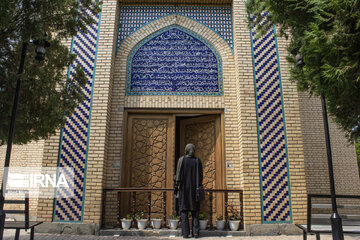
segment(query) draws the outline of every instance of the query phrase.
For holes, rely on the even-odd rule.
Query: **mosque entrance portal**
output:
[[[160,112],[156,113],[132,111],[128,110],[126,114],[126,130],[124,138],[124,160],[122,166],[122,187],[159,189],[168,188],[173,188],[173,181],[177,160],[184,152],[185,145],[192,142],[196,147],[195,155],[202,160],[204,175],[204,185],[205,189],[221,189],[225,187],[225,166],[223,153],[222,120],[222,112],[191,112],[193,111],[166,113]],[[151,195],[151,207],[152,217],[161,216],[164,210],[163,197],[163,192],[153,192]],[[148,212],[148,205],[139,203],[147,203],[149,198],[147,193],[137,193],[136,200],[136,211]],[[223,196],[219,194],[213,199],[214,215],[216,210],[217,214],[223,214]],[[121,200],[123,214],[128,213],[133,203],[129,195],[124,194]],[[168,192],[166,198],[166,212],[169,214],[173,213],[173,194]],[[209,200],[206,198],[206,203],[201,205],[205,208],[201,210],[209,212]]]

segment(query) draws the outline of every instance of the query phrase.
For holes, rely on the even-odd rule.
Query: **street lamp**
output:
[[[321,100],[323,119],[324,128],[326,144],[327,156],[329,173],[330,187],[332,206],[332,214],[330,218],[331,222],[331,225],[333,240],[344,240],[344,238],[341,218],[338,213],[337,208],[336,199],[335,186],[333,166],[331,148],[330,136],[329,129],[325,97],[322,91],[320,94]],[[305,64],[303,60],[303,56],[298,51],[298,49],[294,49],[290,52],[295,55],[296,67],[303,68]]]
[[[0,240],[2,240],[3,236],[5,220],[4,203],[6,188],[6,184],[8,176],[7,168],[9,167],[10,163],[10,159],[14,132],[16,116],[17,109],[19,98],[21,86],[21,77],[18,77],[16,87],[14,101],[13,105],[12,110],[10,125],[8,137],[7,147],[4,165],[3,179],[1,187],[0,198]],[[41,41],[37,40],[33,42],[35,44],[36,60],[40,61],[44,60],[45,55],[46,51],[46,47],[48,47],[51,45],[45,40]],[[22,47],[20,63],[18,71],[19,75],[23,73],[25,60],[28,45],[27,41],[23,43]]]
[[[36,40],[34,41],[35,47],[35,52],[36,54],[35,59],[39,61],[39,62],[44,60],[46,51],[46,48],[50,46],[50,43],[48,41],[44,40]]]

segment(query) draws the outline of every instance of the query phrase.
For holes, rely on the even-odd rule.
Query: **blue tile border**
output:
[[[116,54],[121,44],[132,34],[141,28],[150,23],[164,17],[171,15],[180,15],[191,19],[209,28],[226,41],[233,54],[233,42],[232,19],[232,11],[231,7],[198,6],[122,6],[119,11],[118,26],[117,43]]]

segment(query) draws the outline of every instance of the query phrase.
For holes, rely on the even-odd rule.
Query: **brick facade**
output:
[[[262,223],[261,193],[258,132],[254,82],[254,74],[250,33],[247,20],[248,14],[245,9],[245,1],[233,0],[231,5],[226,5],[232,8],[233,50],[222,36],[200,22],[182,15],[168,15],[148,23],[131,34],[117,47],[118,16],[121,3],[115,0],[107,0],[103,2],[98,44],[96,68],[92,106],[90,132],[86,171],[85,198],[82,223],[99,224],[101,219],[102,192],[104,188],[121,187],[121,170],[123,159],[126,109],[160,110],[164,112],[174,110],[219,110],[223,112],[224,157],[226,162],[230,167],[226,169],[226,188],[244,189],[244,219],[246,225]],[[221,58],[222,62],[223,96],[206,96],[154,95],[130,96],[126,94],[126,87],[128,56],[139,43],[152,34],[174,24],[195,33],[214,47]],[[329,193],[325,144],[323,135],[321,107],[317,98],[309,98],[306,94],[297,92],[295,83],[289,81],[289,66],[285,59],[287,43],[286,39],[278,38],[277,43],[280,66],[284,114],[285,118],[290,187],[292,223],[304,223],[306,219],[306,193]],[[349,144],[341,131],[336,128],[335,124],[331,123],[331,136],[333,152],[336,183],[339,194],[360,194],[360,185],[354,146]],[[13,147],[12,166],[28,163],[45,166],[58,166],[60,133],[44,141]],[[37,204],[32,204],[32,211],[37,213],[37,218],[49,222],[53,222],[54,199],[40,199]],[[109,225],[116,224],[117,203],[115,194],[108,194],[105,200],[105,223]],[[0,156],[5,156],[5,146],[0,147]]]
[[[306,93],[300,93],[299,97],[301,117],[301,122],[304,146],[304,159],[306,172],[307,192],[309,193],[326,194],[330,193],[328,166],[325,144],[324,129],[322,122],[322,112],[320,99],[316,97],[311,97]],[[335,180],[336,194],[353,194],[357,195],[360,193],[359,182],[359,175],[354,145],[345,139],[344,134],[334,122],[329,118],[330,137],[332,148],[333,163]]]

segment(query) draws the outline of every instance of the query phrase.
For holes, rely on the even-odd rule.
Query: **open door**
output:
[[[201,159],[203,165],[204,175],[204,185],[205,189],[223,189],[225,186],[225,165],[222,156],[221,118],[219,114],[204,115],[197,117],[189,117],[188,112],[180,114],[185,117],[177,118],[176,113],[154,113],[128,112],[126,115],[126,127],[124,143],[124,160],[122,164],[122,175],[121,186],[135,188],[173,188],[173,180],[176,165],[175,160],[175,149],[179,148],[181,156],[187,143],[193,143],[196,148],[195,155]],[[152,217],[161,217],[164,209],[163,197],[161,192],[151,193],[151,207]],[[215,220],[216,214],[222,214],[224,217],[224,198],[222,193],[213,194],[213,215]],[[141,211],[148,212],[148,193],[136,193],[136,207],[135,211]],[[121,205],[120,209],[122,217],[132,209],[133,199],[129,194],[123,193],[121,196]],[[172,193],[168,192],[166,195],[166,211],[169,216],[173,211],[173,200]],[[210,212],[208,197],[201,207],[201,211]]]
[[[225,166],[222,156],[221,121],[220,115],[210,115],[191,118],[180,120],[180,150],[182,155],[187,143],[191,143],[195,145],[195,156],[199,158],[202,161],[204,177],[203,182],[205,189],[223,189],[225,185]],[[224,198],[222,193],[213,194],[213,215],[215,221],[216,214],[224,216]],[[201,206],[201,211],[209,213],[209,200],[207,197],[205,201]]]

